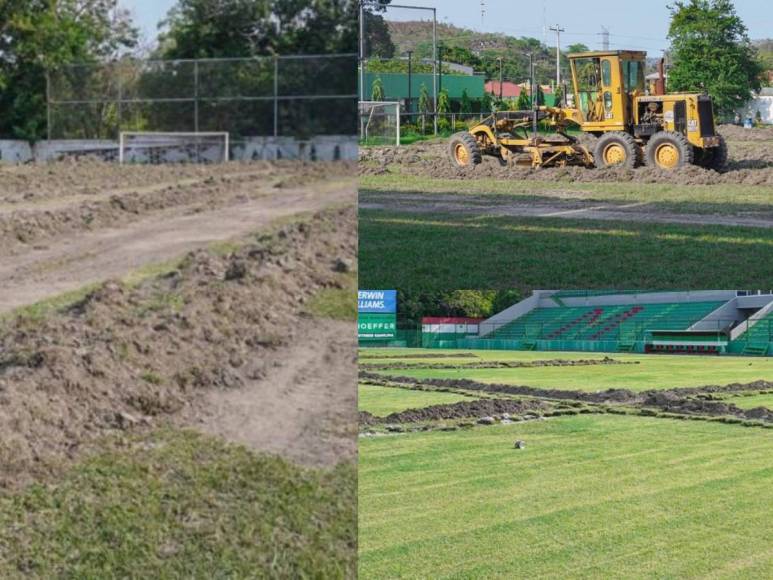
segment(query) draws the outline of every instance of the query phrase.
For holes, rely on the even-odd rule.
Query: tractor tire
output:
[[[450,160],[455,167],[468,167],[480,164],[482,161],[482,155],[478,144],[474,136],[466,130],[455,134],[451,136],[448,149]]]
[[[695,152],[692,146],[682,134],[668,131],[661,131],[652,136],[649,140],[645,148],[645,165],[665,170],[670,170],[677,169],[695,163]]]
[[[628,169],[632,169],[641,163],[641,150],[634,138],[630,134],[623,132],[608,132],[600,136],[596,142],[593,151],[594,163],[597,168],[620,167]]]
[[[721,173],[726,171],[728,163],[728,146],[723,136],[719,136],[720,143],[718,147],[712,149],[711,161],[707,168]]]

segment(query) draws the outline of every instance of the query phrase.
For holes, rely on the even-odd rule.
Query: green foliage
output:
[[[531,109],[531,101],[527,92],[525,89],[522,89],[520,94],[517,100],[516,106],[516,110],[523,111]]]
[[[398,317],[402,324],[417,324],[423,316],[441,316],[488,317],[518,301],[522,295],[513,289],[495,290],[488,289],[484,290],[467,289],[463,290],[417,290],[409,288],[399,288],[398,297]]]
[[[385,97],[384,92],[383,82],[379,76],[372,82],[371,100],[376,101],[383,101]]]
[[[561,106],[564,96],[563,86],[557,86],[554,94],[555,100],[555,106]]]
[[[568,46],[565,52],[569,54],[575,53],[586,52],[590,50],[588,46],[582,43],[576,43]]]
[[[451,110],[449,94],[447,89],[443,88],[438,94],[438,100],[437,109],[438,113],[450,113]]]
[[[372,8],[364,10],[365,52],[368,58],[377,58],[390,59],[395,56],[395,46],[392,41],[386,21],[382,15],[374,13]]]
[[[465,113],[467,114],[472,112],[472,103],[468,94],[466,87],[462,92],[461,96],[460,109],[461,113]]]
[[[760,89],[761,66],[756,57],[756,52],[748,37],[747,29],[730,0],[678,0],[671,7],[672,18],[669,31],[673,64],[669,71],[668,84],[669,91],[707,91],[712,97],[716,108],[722,115],[728,115],[749,100],[751,91]]]
[[[382,417],[392,413],[414,408],[420,408],[432,405],[443,404],[450,404],[465,400],[474,400],[467,396],[453,393],[441,392],[412,391],[403,389],[383,387],[372,385],[361,385],[358,390],[358,410],[366,411],[376,416]]]
[[[431,111],[431,104],[429,92],[427,87],[425,83],[422,83],[419,91],[418,108],[419,112],[426,114]]]
[[[493,109],[493,99],[491,94],[486,91],[485,90],[483,96],[481,100],[481,112],[485,114],[490,113]]]
[[[386,60],[372,59],[367,62],[366,68],[367,72],[380,73],[397,73],[408,74],[408,64],[407,60],[398,59]],[[424,63],[420,63],[413,61],[411,68],[412,74],[430,74],[434,71],[432,65]],[[443,74],[453,74],[444,69]]]
[[[46,71],[72,62],[92,62],[117,56],[121,51],[136,45],[137,31],[131,24],[127,12],[118,8],[118,0],[60,0],[54,3],[49,1],[8,0],[0,3],[0,114],[0,136],[36,141],[46,136]]]
[[[159,56],[166,58],[248,57],[278,54],[319,54],[356,52],[358,43],[358,7],[356,2],[343,2],[336,0],[221,0],[215,4],[210,0],[178,0],[165,21],[168,30],[160,36]]]

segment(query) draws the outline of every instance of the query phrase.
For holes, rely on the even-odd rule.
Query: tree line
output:
[[[119,7],[119,0],[1,0],[0,5],[0,136],[33,141],[44,138],[47,130],[46,72],[73,63],[101,63],[129,57],[161,59],[179,59],[264,56],[290,54],[355,53],[357,46],[357,0],[229,0],[178,0],[166,17],[156,45],[150,50],[140,47],[140,34],[128,11]]]

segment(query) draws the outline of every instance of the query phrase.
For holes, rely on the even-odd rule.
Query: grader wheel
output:
[[[450,140],[448,149],[451,162],[457,167],[467,167],[482,163],[482,155],[478,144],[474,136],[467,131],[453,134]]]
[[[652,136],[646,146],[645,151],[645,161],[648,166],[656,167],[665,170],[674,170],[694,163],[694,149],[683,135],[679,133],[666,131],[661,131]]]
[[[640,149],[633,137],[627,133],[621,132],[609,132],[601,136],[597,141],[594,148],[594,160],[595,166],[599,168],[614,167],[620,167],[632,169],[640,163]]]

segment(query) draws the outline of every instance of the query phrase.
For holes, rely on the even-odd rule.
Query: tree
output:
[[[671,7],[671,20],[669,32],[673,62],[668,74],[668,87],[671,92],[692,91],[706,91],[711,95],[717,110],[724,115],[729,115],[749,100],[753,90],[759,90],[761,66],[756,57],[756,51],[749,39],[746,26],[736,12],[731,0],[677,0]]]
[[[590,50],[588,46],[584,44],[580,43],[576,43],[568,46],[565,52],[569,54],[575,53],[586,52]]]
[[[522,111],[531,110],[531,102],[526,90],[522,87],[517,102],[517,110]]]
[[[488,113],[492,112],[493,108],[493,102],[492,95],[485,90],[483,96],[481,100],[481,113]]]
[[[437,112],[443,114],[450,113],[450,100],[448,90],[444,88],[438,93],[438,97]]]
[[[370,8],[364,11],[365,47],[365,53],[368,58],[379,58],[390,59],[394,57],[395,53],[395,46],[391,38],[388,26],[383,16],[373,13]]]
[[[554,106],[558,107],[562,106],[563,96],[563,86],[558,85],[560,86],[556,86],[556,87],[554,95]]]
[[[0,3],[0,116],[0,135],[34,141],[46,136],[47,117],[46,108],[46,72],[70,63],[94,63],[117,57],[122,52],[136,45],[137,31],[132,25],[127,12],[119,8],[117,0],[8,0]],[[63,86],[73,91],[84,90],[84,82],[82,78],[79,83],[73,82]]]
[[[422,83],[419,91],[418,108],[422,125],[424,126],[426,122],[426,116],[431,110],[431,108],[429,92],[425,83]]]
[[[461,113],[468,114],[472,112],[472,104],[469,96],[467,92],[466,87],[462,92],[461,96],[460,109]]]
[[[371,101],[383,101],[385,98],[383,83],[380,77],[377,77],[372,84],[372,88]]]
[[[171,59],[225,57],[248,57],[278,54],[318,54],[356,52],[358,33],[358,9],[355,0],[221,0],[177,0],[177,4],[171,9],[164,23],[168,30],[159,37],[160,48],[159,55]]]

